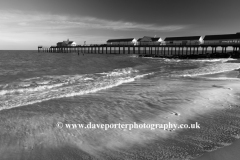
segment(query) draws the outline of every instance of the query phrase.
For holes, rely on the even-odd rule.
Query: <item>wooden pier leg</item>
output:
[[[155,58],[156,56],[156,46],[153,46],[153,54]]]
[[[190,45],[190,55],[192,55],[192,47]]]
[[[130,47],[128,45],[128,54],[130,54]]]

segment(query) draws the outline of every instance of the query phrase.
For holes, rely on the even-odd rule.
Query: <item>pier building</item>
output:
[[[140,45],[160,45],[163,40],[159,37],[154,37],[144,36],[143,38],[139,38],[137,41],[137,44]]]
[[[166,37],[165,40],[164,39],[166,45],[198,45],[203,43],[203,39],[202,36],[189,36],[187,37]]]
[[[124,39],[110,39],[107,41],[107,45],[136,45],[137,44],[137,40],[134,38],[128,38]]]
[[[240,43],[240,34],[238,33],[234,34],[230,34],[216,35],[206,35],[204,38],[204,44],[233,44]]]

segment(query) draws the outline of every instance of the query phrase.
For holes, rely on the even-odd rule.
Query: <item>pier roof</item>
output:
[[[133,38],[128,38],[124,39],[110,39],[106,42],[131,42],[135,39]]]
[[[156,37],[152,38],[152,42],[153,40],[154,42],[159,40],[161,38],[159,37]]]
[[[72,44],[74,42],[72,41],[63,41],[63,43],[68,44]]]
[[[240,34],[226,34],[222,35],[206,35],[204,38],[204,40],[215,40],[230,39],[240,39]]]
[[[140,38],[136,41],[141,42],[139,41],[146,42],[156,42],[161,38],[159,37],[151,37],[145,36],[142,38]]]
[[[186,37],[166,37],[164,41],[172,41],[185,40],[198,40],[202,37],[200,36],[190,36]]]

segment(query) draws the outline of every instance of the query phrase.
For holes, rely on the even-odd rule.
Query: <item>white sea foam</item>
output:
[[[213,80],[226,80],[239,81],[240,79],[240,78],[236,78],[226,77],[218,77],[212,78],[214,77],[208,78],[209,77],[204,77],[202,78]]]
[[[40,86],[21,88],[16,88],[20,86],[16,86],[15,88],[0,91],[0,110],[12,108],[36,103],[53,99],[82,95],[90,93],[94,93],[101,90],[107,89],[118,86],[124,83],[132,82],[136,79],[145,77],[145,76],[154,74],[155,73],[143,74],[141,75],[137,74],[138,71],[131,68],[126,68],[124,69],[118,69],[108,73],[104,74],[95,74],[77,75],[47,76],[41,78],[49,81],[49,83]]]
[[[217,59],[189,59],[189,61],[198,62],[217,62],[221,61],[222,62],[226,62],[232,60],[236,60],[238,59],[228,58],[221,58]]]
[[[196,69],[186,70],[182,72],[180,76],[187,77],[198,76],[211,74],[224,73],[222,72],[232,71],[240,68],[240,63],[218,63],[216,64],[217,63],[213,64],[202,67]]]

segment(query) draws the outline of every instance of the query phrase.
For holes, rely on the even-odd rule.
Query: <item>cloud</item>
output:
[[[146,24],[138,23],[134,22],[116,21],[107,20],[94,18],[92,17],[79,17],[77,18],[69,18],[65,20],[56,20],[52,21],[52,23],[60,25],[68,26],[69,28],[73,27],[77,27],[85,29],[91,29],[89,28],[100,29],[117,30],[130,31],[157,31],[166,32],[179,30],[184,29],[188,26],[182,25],[164,25]]]
[[[30,46],[32,50],[38,45],[55,45],[59,41],[69,38],[81,43],[84,41],[88,41],[88,43],[105,43],[109,37],[114,36],[123,37],[124,35],[128,35],[128,32],[137,31],[141,31],[168,32],[180,30],[185,29],[190,26],[184,25],[167,25],[147,24],[134,22],[118,21],[109,20],[92,17],[88,17],[76,16],[75,17],[63,15],[45,14],[46,13],[19,11],[7,11],[1,10],[0,13],[0,25],[1,35],[0,37],[1,49],[9,44],[14,43],[14,46],[23,48],[23,45]],[[122,31],[120,35],[114,31]]]
[[[27,26],[27,23],[25,22],[21,22],[19,23],[18,24],[18,25],[23,26]]]
[[[93,17],[75,17],[59,15],[32,13],[12,11],[13,12],[5,12],[1,11],[0,14],[2,15],[0,18],[1,22],[6,25],[6,27],[13,25],[11,28],[14,30],[14,25],[18,24],[20,26],[28,26],[30,30],[31,29],[47,30],[50,29],[69,29],[73,28],[84,29],[90,30],[88,29],[100,29],[109,30],[132,31],[154,31],[169,32],[184,29],[189,26],[183,25],[166,25],[146,24],[134,22],[116,21],[95,18]],[[15,29],[17,30],[21,30],[21,28],[19,29]]]

